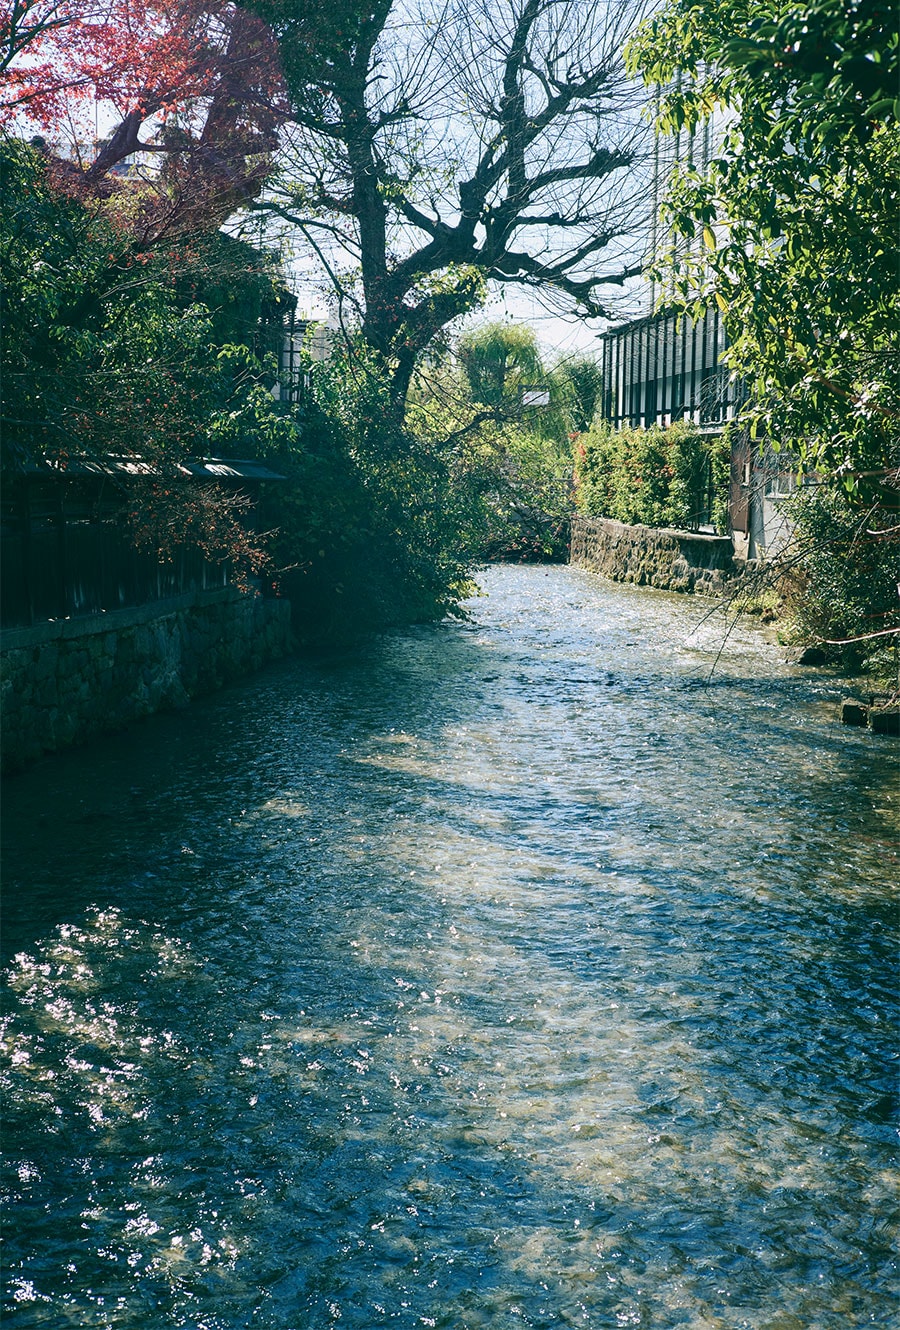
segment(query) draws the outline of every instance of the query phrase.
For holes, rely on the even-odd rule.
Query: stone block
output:
[[[840,722],[845,725],[863,727],[867,725],[869,710],[868,706],[854,699],[844,699],[841,704]]]
[[[621,524],[610,519],[577,517],[573,525],[571,562],[615,580],[679,591],[718,594],[728,577],[734,574],[733,547],[730,538]]]
[[[788,663],[806,666],[820,666],[828,663],[828,655],[826,649],[822,646],[813,644],[795,650],[787,655]]]
[[[900,705],[880,707],[869,707],[868,712],[868,720],[869,726],[873,733],[894,737],[900,737]]]
[[[58,669],[59,657],[59,649],[56,642],[48,642],[41,648],[36,648],[34,662],[29,672],[35,680],[44,680],[55,675]]]
[[[44,707],[56,706],[61,690],[55,677],[45,677],[35,689],[35,697],[39,706]]]
[[[184,705],[189,698],[285,654],[292,646],[290,604],[286,601],[265,602],[227,590],[166,602],[165,611],[151,604],[113,616],[71,621],[22,631],[3,653],[4,771],[21,770],[47,750],[59,748],[116,727],[161,708]]]

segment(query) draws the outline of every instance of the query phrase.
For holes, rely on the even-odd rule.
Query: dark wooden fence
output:
[[[22,627],[52,619],[73,617],[140,605],[184,593],[227,586],[229,577],[227,564],[211,565],[196,548],[180,549],[171,562],[160,562],[155,553],[135,549],[113,503],[104,503],[89,494],[74,492],[63,483],[38,485],[13,481],[4,485],[0,531],[0,621],[3,627]]]

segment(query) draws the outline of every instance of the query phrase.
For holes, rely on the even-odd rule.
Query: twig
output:
[[[845,639],[825,639],[826,644],[831,645],[844,645],[894,634],[900,634],[900,627],[896,627],[888,629],[881,630]]]

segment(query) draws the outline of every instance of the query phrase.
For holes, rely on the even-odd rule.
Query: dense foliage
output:
[[[491,32],[466,9],[446,23],[415,33],[395,5],[340,0],[333,6],[237,5],[228,0],[106,0],[89,8],[55,0],[11,0],[2,20],[8,44],[0,116],[41,132],[33,150],[8,140],[4,147],[5,366],[4,465],[12,471],[40,458],[65,470],[73,458],[127,459],[135,476],[121,493],[135,538],[166,556],[182,541],[199,541],[208,554],[262,568],[263,553],[223,494],[184,485],[184,462],[213,454],[266,457],[288,478],[264,498],[269,577],[291,593],[304,637],[345,637],[379,624],[438,615],[456,605],[471,563],[484,557],[562,555],[571,505],[571,431],[591,416],[597,376],[552,374],[550,409],[527,411],[513,376],[493,400],[455,367],[440,369],[453,401],[410,386],[428,356],[437,367],[442,329],[483,299],[485,278],[547,282],[590,304],[603,277],[592,261],[633,219],[608,193],[633,160],[640,128],[626,113],[635,89],[623,78],[619,47],[634,7],[624,0],[598,15],[589,6],[530,0],[514,15],[485,1]],[[292,121],[267,207],[309,241],[355,312],[359,335],[343,338],[327,366],[309,366],[310,386],[300,404],[271,398],[285,294],[257,255],[216,229],[259,191],[288,110]],[[473,75],[494,80],[503,108],[471,100]],[[517,366],[520,382],[544,377],[531,333],[532,359]],[[112,127],[101,143],[91,144],[94,103]],[[467,108],[457,135],[445,133],[452,98]],[[565,43],[578,40],[581,63],[565,62]],[[570,142],[561,156],[556,128],[564,121]],[[449,73],[441,93],[427,71]],[[551,259],[546,242],[551,231],[560,239]]]
[[[469,452],[440,429],[424,430],[421,420],[412,422],[401,432],[396,428],[388,378],[374,353],[360,341],[338,348],[326,364],[311,366],[310,390],[303,404],[296,440],[269,456],[289,482],[271,488],[264,510],[266,524],[274,528],[273,555],[281,588],[292,600],[296,631],[304,641],[345,640],[394,623],[429,620],[455,611],[461,596],[469,590],[468,571],[480,552],[483,526],[478,469]]]
[[[575,450],[576,499],[580,513],[650,526],[692,529],[711,521],[720,532],[726,528],[730,449],[727,441],[702,435],[690,422],[678,422],[667,428],[653,426],[647,429],[627,428],[616,430],[603,422],[578,438]]]
[[[166,556],[188,533],[214,558],[230,557],[251,567],[261,566],[261,550],[249,537],[234,506],[223,495],[186,486],[181,465],[190,458],[232,450],[252,436],[256,449],[283,430],[268,390],[275,374],[261,347],[254,345],[254,332],[266,310],[277,318],[281,294],[256,255],[215,233],[147,249],[136,247],[132,230],[105,201],[84,202],[55,188],[45,158],[14,140],[0,141],[0,260],[3,277],[2,404],[2,466],[7,476],[40,459],[64,471],[73,459],[133,459],[143,472],[121,494],[136,535]]]
[[[789,452],[816,483],[793,503],[796,537],[782,556],[798,635],[833,642],[856,636],[861,643],[833,645],[835,660],[885,641],[869,634],[900,631],[896,588],[900,581],[900,357],[896,352],[900,317],[900,130],[900,38],[896,6],[881,0],[818,0],[807,6],[791,0],[671,0],[642,27],[628,54],[631,66],[659,88],[659,130],[670,135],[691,134],[718,116],[720,141],[705,172],[696,168],[689,151],[673,175],[665,207],[674,240],[658,271],[679,308],[693,313],[716,301],[723,313],[730,343],[727,360],[750,388],[745,419],[752,433]]]
[[[130,523],[134,538],[166,558],[185,541],[250,572],[264,570],[295,602],[299,635],[309,640],[349,637],[385,623],[438,616],[457,602],[470,561],[482,550],[484,525],[472,466],[440,432],[415,438],[397,431],[385,376],[377,358],[362,345],[339,348],[328,365],[315,367],[309,392],[299,405],[273,400],[284,313],[292,302],[260,254],[216,231],[136,251],[133,233],[105,201],[86,202],[55,189],[42,155],[12,140],[2,144],[0,245],[4,282],[3,399],[3,467],[9,477],[39,459],[64,471],[77,460],[131,462],[139,472],[121,485],[122,519]],[[240,509],[219,487],[199,487],[185,480],[184,463],[203,456],[264,457],[286,478],[263,499],[263,525],[275,529],[267,541],[253,537]]]
[[[414,383],[411,412],[433,422],[438,400],[445,430],[465,431],[469,460],[482,497],[482,533],[479,547],[485,559],[541,560],[567,557],[574,502],[572,441],[593,415],[599,382],[599,369],[591,359],[575,359],[545,366],[533,329],[526,325],[502,322],[486,324],[463,335],[455,346],[460,374],[439,379],[421,374]]]
[[[780,584],[792,617],[790,635],[798,641],[822,644],[833,662],[851,669],[864,667],[896,687],[899,682],[897,637],[889,631],[898,622],[897,601],[898,560],[896,534],[882,527],[876,505],[862,510],[846,493],[803,488],[789,502],[788,515],[794,527],[793,540],[782,562]]]
[[[776,445],[790,449],[807,469],[867,501],[894,497],[880,488],[885,470],[900,465],[900,362],[895,341],[900,315],[898,211],[900,207],[900,136],[897,129],[898,31],[896,7],[879,0],[850,0],[804,5],[776,0],[672,0],[644,26],[630,48],[631,66],[661,88],[659,126],[666,133],[695,130],[721,110],[722,140],[705,173],[686,154],[673,178],[666,207],[675,240],[661,273],[683,310],[695,311],[715,299],[723,311],[731,346],[727,359],[751,387],[747,418]]]
[[[508,424],[490,432],[487,440],[489,451],[485,459],[491,478],[487,493],[486,530],[482,549],[484,558],[505,561],[561,561],[568,557],[574,501],[572,446],[568,438],[518,424]]]

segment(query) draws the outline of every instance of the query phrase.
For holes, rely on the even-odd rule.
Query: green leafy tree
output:
[[[543,373],[535,332],[527,324],[492,323],[464,335],[458,342],[457,353],[465,372],[474,402],[508,410],[517,409],[524,388],[538,383]]]
[[[568,383],[572,414],[572,423],[576,432],[583,432],[589,430],[593,422],[602,389],[602,369],[597,361],[587,356],[583,356],[562,362],[556,369],[556,373]]]
[[[252,345],[262,303],[278,304],[277,286],[257,261],[248,274],[248,251],[212,234],[146,249],[135,246],[133,232],[103,200],[82,201],[55,188],[46,159],[28,147],[9,139],[0,141],[0,265],[3,275],[2,407],[2,467],[7,478],[34,461],[50,462],[63,472],[73,460],[131,459],[138,473],[122,489],[123,507],[137,539],[167,557],[178,543],[192,538],[214,559],[230,558],[256,568],[264,555],[242,525],[240,509],[220,490],[185,485],[183,463],[252,439],[255,452],[286,427],[268,392],[275,369]]]
[[[269,455],[289,482],[272,488],[265,507],[266,523],[275,529],[274,556],[283,589],[292,602],[297,635],[304,641],[348,641],[388,624],[435,619],[455,612],[460,598],[470,590],[469,569],[480,553],[482,528],[480,465],[467,430],[463,439],[453,438],[458,419],[444,409],[413,408],[399,439],[388,380],[377,354],[359,340],[349,357],[341,346],[324,365],[310,365],[311,391],[304,405],[301,447],[291,443]]]
[[[900,363],[896,343],[900,301],[897,214],[900,207],[900,138],[897,131],[898,36],[896,6],[876,0],[799,4],[775,0],[671,0],[639,30],[626,53],[631,67],[660,89],[658,126],[663,133],[696,130],[718,112],[725,118],[722,142],[705,172],[683,159],[672,180],[665,211],[675,240],[660,272],[678,307],[692,314],[718,301],[730,338],[729,364],[751,387],[747,416],[754,431],[791,450],[803,466],[865,501],[895,501],[897,485],[888,472],[900,464]]]
[[[509,561],[554,561],[567,559],[572,515],[574,506],[571,444],[566,436],[556,438],[527,424],[501,426],[490,434],[492,482],[488,492],[488,517],[484,551],[485,558]]]
[[[486,558],[559,559],[567,554],[573,502],[572,438],[579,412],[584,409],[568,365],[545,369],[533,329],[524,324],[490,323],[461,337],[456,349],[474,405],[486,419],[479,427],[482,457],[492,479],[487,488],[488,517],[484,548]],[[546,391],[547,403],[528,404],[528,388]]]

